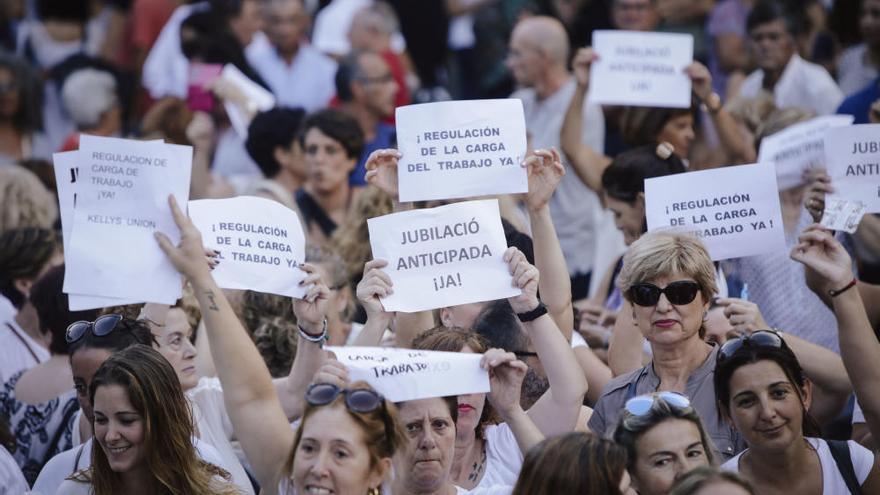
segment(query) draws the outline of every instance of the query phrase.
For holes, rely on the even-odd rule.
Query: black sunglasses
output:
[[[740,349],[744,346],[757,347],[783,348],[785,344],[782,338],[778,333],[768,330],[760,330],[748,335],[729,340],[723,344],[718,354],[718,360],[722,361],[731,357]]]
[[[309,386],[306,393],[306,399],[309,404],[315,406],[323,406],[332,403],[340,394],[344,394],[345,404],[350,411],[358,413],[369,413],[374,411],[385,404],[383,396],[372,390],[366,389],[343,389],[333,384],[325,383],[317,383]]]
[[[653,306],[658,303],[661,294],[665,294],[669,302],[675,305],[685,305],[692,302],[701,288],[697,282],[684,280],[672,282],[662,289],[651,283],[643,283],[635,284],[629,288],[628,293],[632,302],[640,306]]]
[[[65,336],[67,343],[72,344],[82,339],[87,330],[91,330],[93,334],[98,337],[102,337],[107,335],[117,328],[118,323],[124,318],[118,314],[108,314],[99,317],[93,322],[83,320],[72,323],[67,328]]]

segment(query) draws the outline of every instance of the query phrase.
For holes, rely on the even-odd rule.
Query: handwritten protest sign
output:
[[[521,166],[526,150],[526,131],[522,103],[517,99],[473,101],[452,101],[405,106],[397,109],[396,114],[398,146],[402,155],[398,167],[399,193],[401,201],[433,200],[528,192],[526,169]]]
[[[824,136],[828,129],[835,127],[842,127],[852,125],[853,117],[849,115],[829,115],[817,117],[801,123],[795,124],[779,132],[762,139],[757,162],[764,163],[772,163],[776,169],[778,187],[781,191],[804,185],[804,173],[811,168],[825,168]]]
[[[219,263],[213,274],[220,288],[251,290],[301,298],[305,295],[306,289],[298,284],[306,275],[298,266],[305,261],[305,238],[297,213],[275,201],[258,197],[243,196],[229,199],[190,201],[189,206],[189,216],[202,234],[205,247],[217,250]]]
[[[825,136],[825,146],[827,169],[835,192],[827,196],[832,198],[861,201],[866,205],[868,213],[880,213],[880,124],[866,124],[830,129]]]
[[[653,230],[672,228],[692,232],[704,242],[713,261],[755,255],[786,249],[775,173],[774,169],[763,164],[752,164],[678,174],[645,180],[646,213],[648,229]]]
[[[653,33],[611,30],[593,31],[593,42],[592,47],[599,57],[591,66],[590,82],[588,90],[588,101],[599,104],[686,108],[691,105],[691,80],[683,71],[693,60],[693,36],[688,34]]]
[[[338,360],[347,367],[351,381],[364,380],[391,402],[397,402],[439,397],[488,392],[490,388],[488,372],[479,366],[482,355],[469,353],[446,352],[374,347],[328,347],[327,349],[335,354]]]
[[[414,312],[462,304],[506,298],[519,295],[522,291],[512,286],[512,278],[502,256],[507,247],[496,199],[458,203],[434,208],[402,212],[368,219],[369,234],[374,258],[387,260],[389,264],[385,270],[393,282],[394,293],[381,300],[386,311]]]
[[[69,293],[172,304],[181,296],[181,284],[179,275],[159,248],[153,236],[156,230],[166,233],[175,243],[180,238],[167,205],[167,196],[172,193],[183,204],[188,199],[192,152],[188,146],[81,135],[73,223],[68,247],[64,291]]]
[[[73,217],[75,202],[75,187],[78,175],[79,151],[62,152],[53,154],[53,165],[55,174],[62,231],[63,247],[65,252],[69,252],[70,236],[73,224]],[[144,301],[77,294],[68,294],[68,303],[70,311],[75,311],[139,303]],[[68,267],[70,263],[68,259]]]
[[[821,221],[821,225],[831,230],[844,231],[848,233],[853,233],[857,230],[866,209],[866,205],[860,201],[850,201],[834,198],[826,198],[823,214]]]

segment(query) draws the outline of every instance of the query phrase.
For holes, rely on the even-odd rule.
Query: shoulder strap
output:
[[[42,465],[44,466],[58,451],[58,445],[61,438],[75,414],[78,410],[78,407],[71,406],[65,413],[63,418],[56,431],[53,436],[52,440],[48,445]],[[77,427],[77,425],[73,423],[72,427]]]
[[[79,446],[77,453],[74,460],[74,468],[72,472],[71,471],[71,475],[75,474],[76,472],[80,470],[80,466],[79,468],[81,458],[83,453],[85,444],[84,443]]]
[[[317,223],[323,234],[328,237],[333,233],[337,226],[336,224],[310,195],[301,188],[295,193],[295,201],[300,210],[307,225],[313,221]]]
[[[827,440],[831,455],[851,494],[857,495],[861,493],[861,487],[858,482],[852,461],[850,448],[847,441],[835,440]]]

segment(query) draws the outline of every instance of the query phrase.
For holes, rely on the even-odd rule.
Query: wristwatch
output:
[[[520,321],[524,323],[533,321],[542,316],[548,313],[548,309],[544,303],[539,301],[538,306],[532,310],[525,313],[517,313],[517,316]]]

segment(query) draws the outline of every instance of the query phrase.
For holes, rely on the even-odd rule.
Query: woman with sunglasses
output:
[[[122,351],[107,359],[96,372],[89,389],[89,397],[94,413],[95,439],[100,447],[92,449],[91,466],[74,474],[59,487],[58,494],[69,495],[156,494],[163,493],[232,495],[242,493],[229,481],[230,473],[200,459],[191,441],[195,431],[190,409],[176,374],[167,360],[151,347],[136,345]]]
[[[770,331],[758,331],[749,336],[730,340],[722,346],[718,354],[714,378],[719,409],[743,436],[749,448],[726,462],[722,468],[740,473],[760,493],[836,494],[851,493],[880,494],[880,467],[873,453],[853,441],[845,442],[826,441],[820,438],[818,425],[808,412],[812,399],[812,385],[791,350],[777,333]]]
[[[624,408],[613,434],[614,441],[626,449],[627,457],[627,468],[632,479],[632,485],[640,495],[666,495],[679,478],[698,467],[712,465],[714,458],[712,443],[697,412],[687,397],[675,392],[666,391],[636,396],[626,401]]]
[[[646,366],[615,378],[608,384],[596,405],[589,423],[591,430],[601,435],[610,433],[627,401],[639,395],[659,391],[674,391],[686,395],[701,418],[718,453],[724,458],[729,458],[744,448],[740,435],[721,419],[715,406],[715,391],[712,380],[716,350],[704,341],[703,323],[712,297],[717,291],[714,266],[703,244],[695,237],[684,233],[670,232],[646,233],[631,245],[625,256],[618,284],[625,298],[632,306],[632,317],[638,328],[651,345],[653,360]]]
[[[169,202],[174,219],[181,232],[180,247],[175,247],[165,235],[157,234],[158,243],[172,263],[190,281],[199,302],[217,372],[224,389],[224,400],[230,419],[263,492],[267,494],[313,494],[360,495],[377,492],[390,473],[391,458],[401,445],[394,406],[377,395],[368,400],[370,389],[357,384],[354,388],[331,393],[324,389],[312,388],[306,396],[307,405],[299,428],[294,431],[282,409],[266,365],[220,289],[216,284],[205,261],[201,234],[180,209],[172,197]],[[316,351],[326,337],[325,317],[329,290],[314,267],[307,264],[302,267],[308,273],[303,284],[309,287],[305,298],[294,301],[293,307],[300,333],[300,346]],[[294,366],[301,362],[299,350]],[[313,356],[320,352],[307,352]]]

